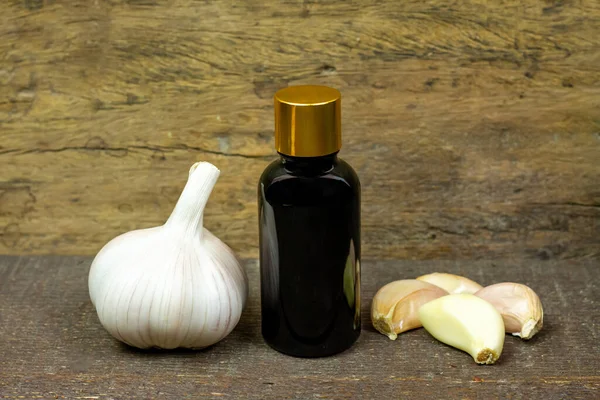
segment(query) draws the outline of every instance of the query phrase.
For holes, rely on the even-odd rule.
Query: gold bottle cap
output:
[[[341,93],[337,90],[326,86],[304,85],[289,87],[278,91],[274,97],[275,125],[275,145],[278,152],[285,155],[300,157],[314,157],[327,155],[339,151],[341,147]]]

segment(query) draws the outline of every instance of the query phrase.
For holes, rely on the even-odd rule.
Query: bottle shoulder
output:
[[[348,181],[351,186],[355,186],[360,188],[360,181],[358,176],[356,172],[352,166],[341,158],[337,160],[340,162],[337,169],[338,175]]]
[[[279,160],[272,163],[266,168],[262,175],[258,185],[259,197],[272,204],[301,205],[308,205],[313,206],[319,204],[341,205],[347,202],[360,201],[360,183],[357,175],[350,165],[341,159],[337,159],[329,168],[316,174],[301,173],[307,170],[293,171],[286,169],[285,164]]]
[[[348,186],[353,187],[360,188],[360,182],[357,174],[353,168],[345,161],[338,157],[330,169],[323,171],[318,174],[304,174],[300,171],[290,171],[286,169],[284,163],[280,160],[275,160],[266,167],[261,176],[259,182],[261,185],[268,186],[275,183],[288,180],[310,180],[314,181],[323,180],[329,180],[333,179],[339,181],[345,182]]]

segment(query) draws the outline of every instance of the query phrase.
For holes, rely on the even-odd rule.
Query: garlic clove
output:
[[[397,334],[420,327],[421,325],[418,315],[418,308],[432,300],[448,294],[445,290],[429,283],[415,280],[399,280],[390,283],[382,287],[373,298],[371,310],[371,317],[373,325],[378,331],[387,336],[392,340],[397,339]]]
[[[472,294],[453,294],[438,298],[422,306],[419,310],[420,321],[426,330],[439,341],[464,351],[471,355],[476,362],[482,364],[493,364],[501,356],[505,336],[503,319],[499,312],[488,302]]]
[[[538,296],[532,289],[525,285],[516,283],[505,282],[488,286],[475,293],[475,295],[489,302],[499,311],[503,318],[506,332],[524,339],[530,339],[543,328],[543,310],[541,302]]]
[[[428,282],[440,287],[448,292],[448,293],[453,294],[467,293],[472,294],[483,288],[480,284],[462,276],[446,273],[439,273],[438,272],[420,276],[416,278],[418,280]]]

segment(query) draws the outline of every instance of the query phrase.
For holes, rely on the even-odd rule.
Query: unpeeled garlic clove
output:
[[[420,321],[426,330],[439,341],[464,351],[471,355],[476,362],[482,364],[493,364],[501,355],[505,338],[504,325],[502,317],[492,304],[472,294],[453,294],[438,298],[422,306],[419,310]]]
[[[532,289],[525,285],[516,283],[505,282],[492,285],[484,288],[475,293],[475,295],[489,302],[499,311],[503,318],[506,332],[525,339],[530,339],[543,328],[543,310],[541,302],[538,296]]]
[[[418,311],[421,306],[432,300],[448,294],[445,290],[429,283],[410,279],[412,280],[400,280],[392,282],[382,287],[376,294],[373,299],[371,310],[371,317],[373,325],[378,331],[387,336],[392,340],[396,339],[398,334],[402,332],[421,327],[418,315]]]
[[[483,288],[483,286],[465,277],[447,273],[438,273],[438,272],[420,276],[415,279],[430,283],[442,288],[451,294],[467,293],[472,294]]]

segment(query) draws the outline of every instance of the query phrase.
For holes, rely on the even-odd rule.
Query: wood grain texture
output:
[[[17,0],[0,2],[0,254],[95,254],[106,241],[124,231],[161,224],[168,216],[185,181],[190,164],[199,160],[213,162],[223,173],[206,212],[206,226],[244,257],[257,257],[256,180],[273,156],[272,94],[279,88],[302,83],[327,84],[343,92],[344,146],[341,155],[355,167],[363,183],[363,244],[365,257],[418,259],[537,258],[600,258],[600,4],[596,1],[508,0],[500,2],[435,0],[326,2],[298,1],[229,1]]]
[[[411,262],[385,261],[363,263],[363,332],[356,346],[338,356],[320,359],[299,359],[282,355],[269,348],[260,337],[259,276],[256,261],[246,262],[250,285],[249,302],[239,325],[225,340],[204,351],[139,351],[120,344],[102,328],[88,297],[87,274],[92,258],[55,257],[0,257],[0,398],[69,398],[123,399],[128,398],[162,398],[307,399],[311,398],[350,399],[400,398],[405,399],[597,399],[600,392],[600,352],[598,332],[600,288],[596,283],[600,277],[600,271],[592,261],[450,262],[428,261]],[[497,365],[479,366],[466,354],[437,342],[422,329],[409,332],[392,341],[373,330],[369,322],[370,300],[378,288],[394,279],[409,278],[433,271],[446,271],[462,274],[485,284],[506,281],[522,282],[535,289],[543,302],[545,314],[544,329],[529,342],[507,335],[503,353]]]

